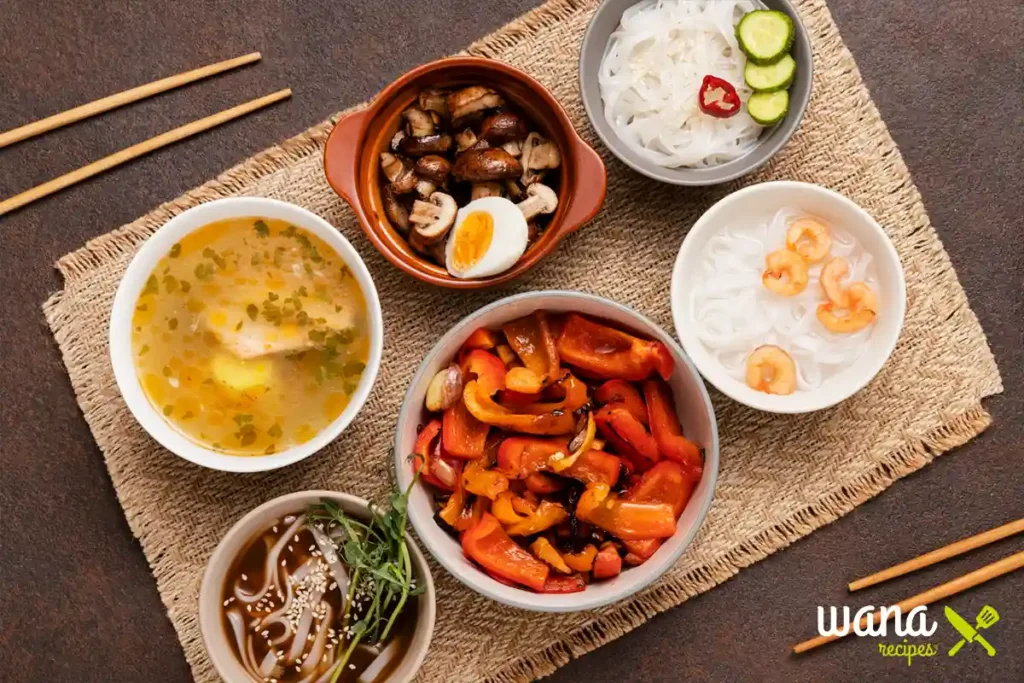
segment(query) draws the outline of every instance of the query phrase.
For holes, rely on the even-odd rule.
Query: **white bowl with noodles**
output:
[[[291,493],[272,499],[246,514],[227,531],[209,559],[201,583],[198,608],[199,626],[206,651],[220,678],[229,683],[255,683],[238,656],[238,646],[232,642],[232,633],[228,627],[224,604],[235,600],[229,583],[237,571],[244,571],[240,565],[252,551],[252,546],[264,539],[270,530],[277,530],[276,524],[302,514],[310,507],[326,501],[336,504],[348,515],[365,521],[370,515],[368,501],[345,493],[322,490],[313,490]],[[429,566],[423,554],[408,534],[407,526],[406,543],[415,580],[424,590],[407,604],[413,622],[409,625],[404,611],[402,622],[408,624],[395,635],[402,653],[396,661],[392,660],[380,674],[386,674],[380,683],[406,683],[413,678],[425,659],[432,638],[436,615],[436,593]],[[346,671],[340,680],[362,679],[362,670]],[[288,680],[298,680],[303,676],[294,674]],[[288,545],[288,551],[295,555],[295,549]]]
[[[883,229],[865,210],[843,195],[818,185],[792,181],[776,181],[749,186],[727,196],[715,204],[702,215],[686,235],[675,262],[671,282],[671,304],[677,334],[685,350],[705,379],[729,397],[752,408],[775,413],[806,413],[830,407],[848,398],[869,383],[879,372],[893,351],[903,325],[906,307],[906,288],[903,270],[896,250]],[[847,365],[830,366],[829,373],[816,387],[797,390],[787,395],[770,394],[751,388],[735,371],[731,373],[701,338],[695,298],[706,278],[703,273],[709,242],[728,228],[767,222],[778,212],[787,209],[821,219],[850,237],[869,255],[873,278],[877,284],[878,314],[866,333],[866,340],[859,355]],[[750,351],[763,342],[749,340]],[[815,281],[806,288],[821,288]],[[810,325],[821,325],[817,320],[811,320]],[[786,248],[783,239],[778,248]]]
[[[348,427],[368,398],[379,369],[383,345],[382,313],[376,289],[368,270],[352,244],[329,223],[312,212],[290,203],[260,197],[236,197],[217,200],[194,207],[174,217],[157,230],[139,249],[123,276],[114,299],[111,315],[109,342],[111,362],[118,388],[133,416],[149,435],[168,450],[193,463],[216,470],[235,472],[269,471],[300,461],[319,451],[336,438]],[[250,217],[284,221],[310,233],[328,245],[349,268],[365,299],[369,344],[366,363],[358,383],[341,413],[308,440],[271,454],[263,455],[232,455],[205,445],[173,425],[152,403],[142,387],[136,368],[132,342],[132,323],[137,300],[158,263],[183,238],[213,222]]]

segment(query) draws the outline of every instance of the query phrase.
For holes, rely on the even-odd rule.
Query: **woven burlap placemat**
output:
[[[345,204],[326,186],[321,167],[321,149],[332,123],[328,121],[239,165],[218,178],[62,258],[57,264],[66,286],[45,304],[44,311],[62,352],[78,401],[106,460],[118,498],[152,568],[161,595],[197,681],[217,678],[203,650],[197,622],[197,597],[204,564],[223,533],[246,512],[271,497],[295,490],[325,488],[378,498],[388,486],[389,447],[401,398],[418,362],[442,331],[482,304],[515,291],[562,287],[594,292],[633,306],[670,330],[669,273],[682,238],[701,212],[741,183],[701,191],[659,184],[633,173],[607,154],[608,196],[600,217],[563,243],[545,262],[512,287],[466,295],[423,285],[393,269],[368,243]],[[844,514],[904,476],[980,433],[991,421],[980,400],[1003,389],[994,359],[900,154],[881,119],[823,1],[803,0],[797,3],[814,45],[814,93],[799,133],[769,165],[742,185],[772,179],[794,179],[822,184],[851,197],[879,221],[894,242],[906,272],[908,305],[905,328],[892,358],[869,386],[834,409],[791,418],[752,411],[714,394],[721,436],[721,470],[712,508],[693,546],[660,581],[631,600],[590,613],[542,616],[505,607],[470,592],[434,563],[439,616],[431,650],[418,679],[433,683],[534,679],[638,626],[650,617],[722,582],[740,570]],[[273,197],[302,205],[334,223],[355,245],[371,270],[383,301],[386,340],[382,369],[367,406],[345,434],[318,456],[274,474],[225,474],[196,467],[159,448],[134,421],[115,387],[106,344],[109,311],[117,283],[139,245],[170,217],[203,201],[239,194]],[[554,92],[585,136],[594,141],[577,92],[577,58],[582,36],[595,2],[553,0],[472,46],[468,52],[508,61],[531,73]]]

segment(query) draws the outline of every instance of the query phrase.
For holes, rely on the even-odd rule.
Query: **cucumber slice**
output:
[[[796,70],[796,62],[790,54],[786,54],[776,63],[769,65],[760,65],[748,60],[744,70],[744,78],[747,84],[757,92],[773,92],[788,88],[794,77]]]
[[[787,54],[793,42],[795,31],[792,19],[784,12],[773,10],[757,10],[746,13],[736,26],[736,36],[741,49],[751,61],[761,65],[773,64]]]
[[[784,118],[788,110],[789,94],[785,89],[769,93],[754,93],[749,99],[747,103],[748,112],[753,119],[762,126],[770,126],[776,124]]]

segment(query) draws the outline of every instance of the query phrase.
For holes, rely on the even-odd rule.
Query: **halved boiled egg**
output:
[[[485,197],[470,202],[459,210],[446,246],[446,268],[451,275],[460,279],[481,278],[496,275],[512,267],[524,253],[528,242],[528,226],[522,211],[511,200],[500,197]]]

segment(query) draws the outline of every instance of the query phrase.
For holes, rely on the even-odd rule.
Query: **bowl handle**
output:
[[[362,139],[361,130],[365,119],[369,112],[368,108],[348,114],[340,119],[329,136],[324,151],[324,171],[329,183],[337,193],[351,205],[355,206],[358,194],[357,178],[358,154]]]
[[[607,184],[606,170],[603,161],[596,151],[581,138],[576,137],[572,152],[577,174],[576,191],[571,200],[563,222],[565,232],[575,231],[594,217],[602,206],[606,194]]]

